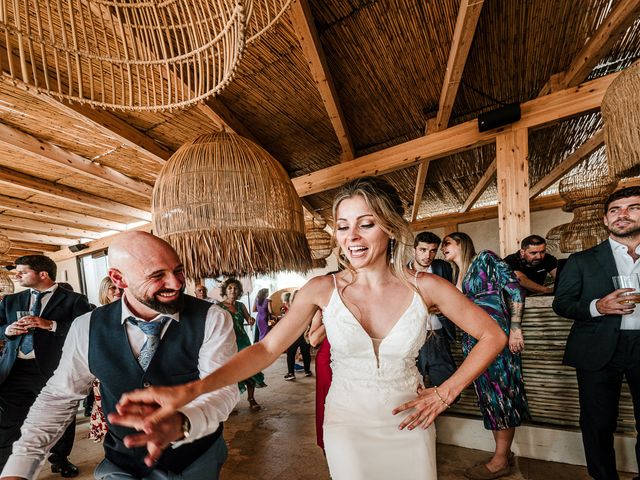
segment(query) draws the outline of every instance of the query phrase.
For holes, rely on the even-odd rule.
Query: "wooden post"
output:
[[[510,253],[519,249],[520,241],[530,233],[529,183],[528,174],[528,131],[525,127],[503,133],[497,136],[496,140],[498,207],[500,254],[503,257]]]
[[[444,235],[445,237],[453,233],[458,231],[458,224],[448,224],[444,226]]]

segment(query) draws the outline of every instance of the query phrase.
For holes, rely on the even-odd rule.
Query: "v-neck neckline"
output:
[[[415,301],[417,294],[418,293],[414,292],[412,298],[409,304],[398,318],[393,325],[385,335],[381,338],[375,339],[380,341],[380,346],[385,341],[396,328],[397,326],[403,319],[412,307]],[[342,297],[338,291],[337,287],[334,287],[334,292],[337,297],[342,305],[351,317],[360,328],[360,330],[370,339],[368,340],[373,340],[373,337],[366,331],[361,323],[358,319],[353,313],[347,306]]]

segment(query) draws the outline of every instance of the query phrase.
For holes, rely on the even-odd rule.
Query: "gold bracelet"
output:
[[[434,390],[440,401],[448,408],[449,408],[452,406],[448,403],[447,403],[439,393],[437,389],[437,386],[434,386]]]

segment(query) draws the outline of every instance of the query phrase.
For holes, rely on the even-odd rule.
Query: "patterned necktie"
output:
[[[138,362],[144,371],[146,371],[160,343],[160,335],[165,324],[171,317],[161,317],[161,320],[147,322],[138,320],[133,317],[128,317],[128,321],[142,330],[146,337],[146,340],[138,356]]]
[[[25,355],[30,353],[33,349],[33,332],[29,331],[28,333],[24,334],[21,340],[20,347],[20,351]],[[39,292],[35,292],[36,297],[31,311],[31,316],[39,316],[41,312],[42,306],[42,298],[47,294],[52,293],[49,291]]]

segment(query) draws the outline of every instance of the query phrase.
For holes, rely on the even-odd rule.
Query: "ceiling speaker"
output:
[[[521,116],[520,103],[512,103],[482,114],[478,116],[478,128],[480,132],[484,132],[490,130],[501,127],[520,120]]]

